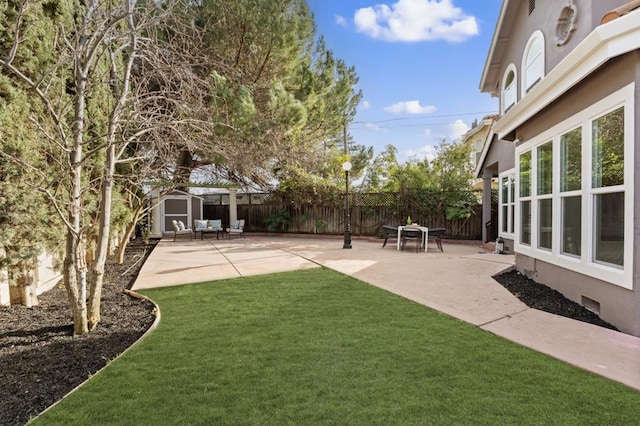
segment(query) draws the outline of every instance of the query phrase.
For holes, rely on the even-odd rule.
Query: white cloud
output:
[[[395,114],[424,114],[431,113],[436,111],[436,107],[431,105],[421,106],[418,100],[412,100],[410,101],[399,102],[384,108],[384,111],[389,112]]]
[[[343,16],[339,15],[335,15],[335,23],[339,25],[339,26],[346,27],[348,26],[348,22],[347,21]]]
[[[461,120],[456,120],[455,122],[449,125],[449,139],[453,141],[460,140],[462,136],[470,130],[470,126],[469,126]]]
[[[431,145],[426,145],[416,150],[408,150],[406,153],[408,158],[415,158],[419,160],[423,160],[425,159],[430,162],[434,160],[437,155],[436,148]]]
[[[360,105],[362,109],[369,109],[371,105],[370,106],[370,102],[365,100],[366,101],[362,101]]]
[[[399,0],[390,6],[381,4],[356,10],[354,20],[358,32],[363,33],[375,39],[394,42],[411,42],[441,40],[452,42],[461,42],[479,33],[478,23],[475,17],[465,14],[462,9],[453,5],[453,0]]]

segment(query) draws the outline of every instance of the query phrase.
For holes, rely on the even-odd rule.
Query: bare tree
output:
[[[59,59],[47,69],[30,70],[25,62],[17,60],[29,39],[38,35],[31,33],[28,23],[42,13],[42,3],[31,0],[24,0],[11,20],[11,45],[0,60],[4,72],[34,93],[45,108],[49,123],[40,125],[40,132],[48,142],[49,155],[59,168],[56,176],[43,176],[42,189],[67,227],[63,273],[74,321],[74,335],[84,334],[95,328],[100,320],[100,302],[105,265],[111,231],[112,195],[114,191],[117,165],[120,161],[141,162],[147,152],[158,153],[162,149],[130,149],[133,143],[153,144],[159,135],[184,135],[186,127],[197,126],[192,114],[176,106],[181,100],[177,91],[169,92],[166,86],[159,85],[159,90],[149,91],[150,85],[141,84],[144,69],[162,70],[171,65],[158,59],[173,56],[165,52],[169,47],[157,38],[151,37],[172,12],[173,4],[135,3],[129,0],[120,3],[92,1],[74,3],[65,20],[61,20],[51,36]],[[88,246],[95,243],[95,257],[88,266]]]

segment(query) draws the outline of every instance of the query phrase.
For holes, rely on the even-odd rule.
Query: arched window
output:
[[[544,49],[544,37],[541,31],[536,31],[530,38],[527,44],[524,52],[522,70],[523,77],[522,88],[523,96],[530,91],[532,87],[540,81],[544,75],[544,66],[545,62]]]
[[[514,64],[510,64],[507,68],[503,78],[502,85],[502,113],[504,113],[510,109],[517,101],[517,81],[516,68]]]

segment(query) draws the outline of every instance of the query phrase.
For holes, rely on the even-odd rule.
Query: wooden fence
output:
[[[481,239],[482,232],[481,205],[475,205],[469,218],[465,219],[447,220],[443,212],[427,214],[421,206],[398,197],[385,205],[371,205],[376,203],[359,202],[361,197],[350,198],[350,217],[352,236],[378,236],[382,226],[386,224],[395,226],[406,223],[407,216],[411,216],[412,222],[429,227],[446,227],[446,237],[460,239]],[[321,234],[341,234],[345,232],[346,216],[344,203],[326,206],[306,204],[285,204],[281,203],[251,204],[249,198],[249,204],[237,204],[238,218],[245,219],[245,230],[249,232],[268,232],[268,220],[278,217],[285,218],[287,222],[274,232]],[[204,219],[222,218],[224,223],[229,219],[229,205],[204,204]]]

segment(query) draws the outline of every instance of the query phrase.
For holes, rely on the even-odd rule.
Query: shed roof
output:
[[[640,8],[640,0],[633,0],[608,12],[603,16],[600,23],[604,24],[627,14],[635,10],[636,9]]]

